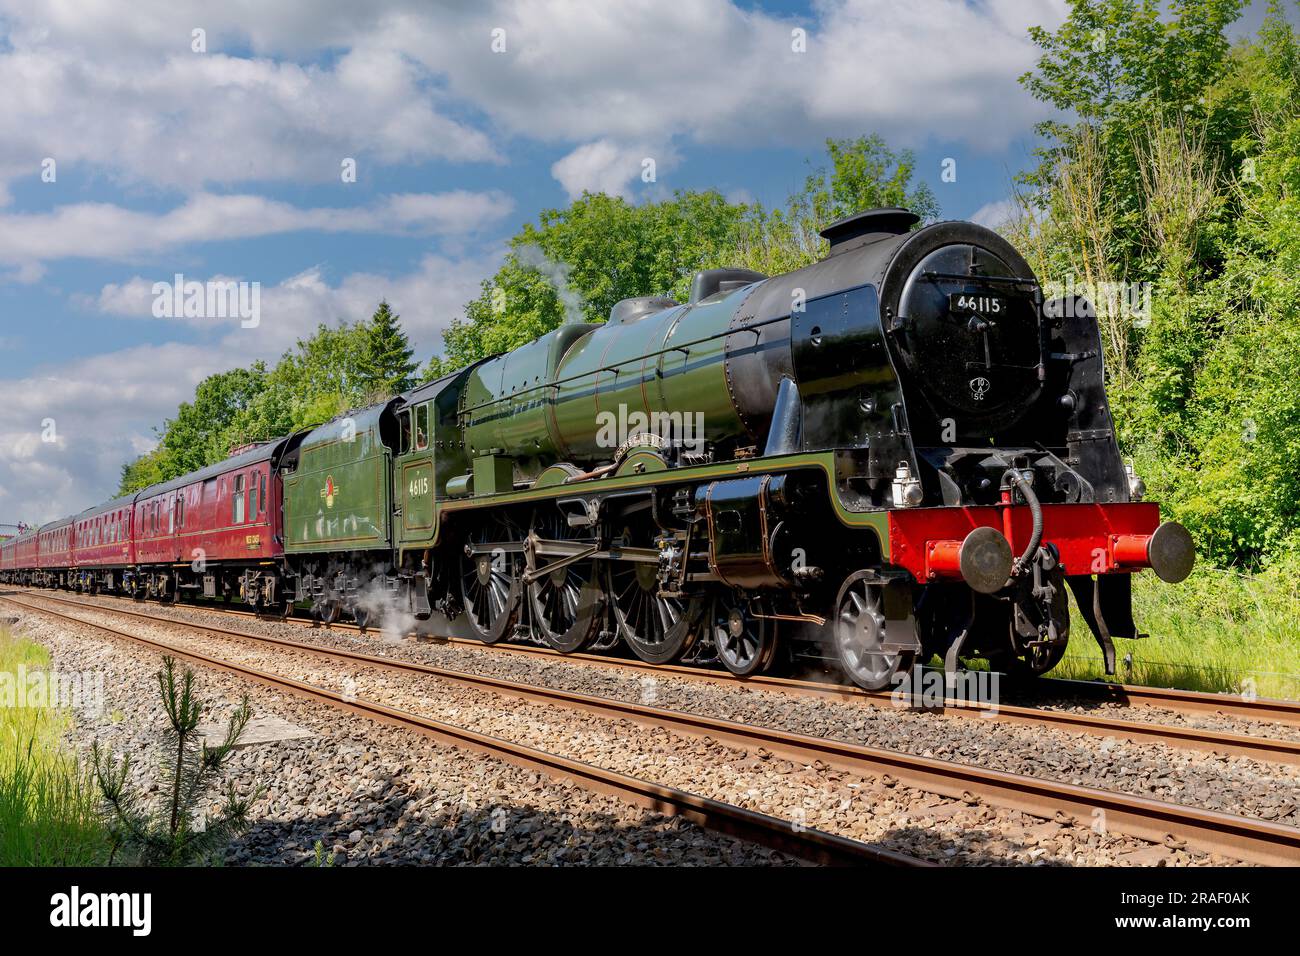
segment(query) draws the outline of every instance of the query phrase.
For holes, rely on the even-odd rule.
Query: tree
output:
[[[166,429],[160,444],[172,477],[199,469],[226,456],[229,450],[229,429],[239,415],[246,410],[266,385],[267,373],[265,363],[256,362],[248,369],[237,368],[209,376],[197,386],[193,401],[181,403],[175,418],[166,423]]]
[[[717,263],[721,251],[734,243],[747,208],[728,202],[716,191],[678,193],[668,200],[636,206],[619,197],[585,193],[566,208],[543,210],[536,225],[528,224],[511,240],[508,258],[494,277],[482,284],[480,295],[465,306],[465,318],[454,320],[444,336],[444,360],[426,370],[425,379],[482,358],[517,347],[557,327],[563,322],[604,322],[615,302],[627,297],[656,294],[685,298],[693,272]]]
[[[1083,122],[1103,125],[1107,134],[1115,127],[1128,127],[1155,112],[1170,116],[1200,109],[1207,88],[1222,77],[1228,65],[1229,44],[1224,30],[1241,15],[1245,0],[1179,0],[1169,5],[1171,17],[1162,18],[1164,4],[1156,0],[1070,0],[1070,15],[1055,33],[1038,26],[1029,28],[1031,39],[1043,51],[1034,69],[1020,78],[1032,95]],[[1037,128],[1049,143],[1040,153],[1041,165],[1025,178],[1034,185],[1044,187],[1072,125],[1069,120],[1050,119]]]
[[[1111,398],[1123,450],[1135,459],[1154,496],[1192,531],[1209,562],[1254,568],[1287,558],[1300,539],[1300,478],[1293,464],[1300,452],[1300,403],[1292,383],[1300,376],[1300,225],[1300,44],[1279,3],[1272,3],[1259,36],[1230,48],[1223,29],[1241,12],[1238,0],[1183,0],[1162,20],[1159,4],[1132,0],[1076,0],[1059,31],[1031,31],[1043,54],[1036,69],[1022,79],[1033,94],[1074,115],[1042,125],[1046,141],[1037,168],[1023,176],[1025,213],[1011,231],[1042,279],[1097,285]],[[1116,313],[1114,287],[1135,288],[1148,284],[1150,308],[1143,316]]]
[[[155,449],[123,465],[121,471],[121,478],[117,495],[121,496],[130,494],[166,480],[166,476],[170,473],[170,468],[165,459],[162,449]]]
[[[359,363],[364,350],[363,327],[342,324],[334,328],[321,324],[310,337],[298,341],[269,372],[263,363],[211,376],[198,385],[193,401],[182,403],[175,417],[166,421],[159,430],[159,447],[124,466],[119,494],[127,494],[179,476],[226,458],[231,447],[280,437],[320,423],[363,404],[367,395],[366,380]]]
[[[911,151],[893,152],[881,137],[875,134],[851,139],[825,141],[831,169],[816,167],[807,175],[802,191],[789,196],[785,208],[766,211],[757,206],[750,212],[737,244],[728,257],[732,263],[771,275],[792,271],[824,257],[829,247],[819,234],[828,224],[856,212],[879,207],[905,207],[925,221],[937,217],[940,208],[927,184],[912,184],[916,164]]]
[[[92,750],[94,776],[102,796],[113,845],[110,860],[149,866],[180,866],[214,862],[229,839],[249,828],[251,806],[257,795],[239,798],[232,783],[227,787],[225,805],[215,817],[208,818],[200,810],[252,715],[247,696],[229,719],[223,741],[212,748],[197,733],[204,706],[194,695],[194,672],[186,667],[177,681],[175,658],[166,655],[156,677],[168,725],[163,771],[165,800],[159,808],[150,808],[146,797],[128,783],[131,765],[129,756],[119,760],[103,752],[95,740]]]
[[[817,232],[836,218],[871,207],[906,205],[928,220],[939,210],[929,187],[913,184],[914,160],[910,152],[892,152],[878,135],[849,140],[827,140],[830,168],[812,169],[801,192],[791,197],[785,209],[767,213],[761,206],[729,202],[716,191],[674,193],[673,198],[636,206],[619,197],[586,193],[565,208],[547,210],[512,238],[506,262],[444,334],[444,355],[431,360],[421,375],[424,382],[480,359],[518,347],[568,321],[604,322],[615,302],[628,297],[658,294],[685,301],[695,271],[722,266],[747,266],[769,274],[804,266],[826,252]]]
[[[360,327],[361,353],[358,363],[361,389],[377,400],[404,392],[412,387],[418,364],[412,361],[414,352],[405,333],[398,322],[399,316],[392,312],[387,301],[383,299],[368,324]]]

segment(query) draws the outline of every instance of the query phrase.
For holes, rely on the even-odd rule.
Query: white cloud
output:
[[[1066,14],[1063,0],[925,0],[816,0],[808,17],[781,16],[726,0],[670,4],[649,0],[578,4],[565,0],[428,4],[426,0],[227,0],[218,6],[204,0],[0,0],[6,42],[0,50],[0,276],[36,282],[47,262],[76,257],[132,262],[131,275],[77,299],[91,315],[150,315],[151,285],[184,270],[194,244],[307,231],[449,236],[470,235],[511,213],[511,200],[498,192],[403,193],[353,207],[305,208],[257,194],[269,185],[338,182],[341,160],[352,156],[365,183],[391,164],[499,162],[511,136],[540,141],[566,153],[550,171],[570,194],[594,188],[626,196],[636,189],[644,156],[656,158],[661,175],[677,160],[667,143],[733,147],[794,146],[813,153],[823,137],[879,132],[895,145],[918,146],[934,138],[997,152],[1046,114],[1015,81],[1038,55],[1025,30],[1032,23],[1054,28]],[[406,274],[353,273],[333,282],[322,265],[263,288],[260,327],[158,325],[199,341],[144,345],[0,377],[0,514],[41,521],[103,499],[115,488],[120,464],[152,444],[152,430],[209,373],[277,355],[318,323],[367,316],[382,295],[395,305],[423,358],[500,258],[428,256]],[[108,179],[139,193],[180,193],[172,208],[145,212],[110,203],[71,202],[32,212],[8,212],[13,180],[35,181],[44,157],[56,158],[60,177],[47,194],[58,202],[67,184]],[[40,422],[55,417],[61,441],[39,442]],[[189,50],[194,27],[207,29],[207,54]],[[807,29],[807,53],[791,50],[791,29]],[[506,29],[507,52],[491,52],[491,30]],[[992,203],[975,215],[992,222],[999,210]]]
[[[800,18],[742,9],[729,0],[671,4],[650,0],[580,5],[554,0],[526,3],[490,2],[466,8],[454,30],[448,29],[447,14],[426,18],[410,15],[381,22],[374,37],[447,76],[449,90],[476,104],[509,131],[544,140],[630,141],[653,129],[659,137],[687,136],[700,143],[736,145],[806,144],[827,136],[876,131],[905,146],[935,138],[962,140],[975,149],[1000,150],[1010,138],[1026,133],[1045,110],[1020,89],[1017,78],[1038,56],[1025,28],[1031,24],[1056,25],[1066,10],[1058,0],[1011,0],[993,5],[957,0],[829,0],[815,5],[815,16]],[[509,49],[498,56],[484,55],[491,27],[505,28]],[[792,29],[807,30],[806,53],[792,50]],[[482,36],[482,48],[465,39]]]
[[[106,499],[116,489],[122,464],[154,446],[153,427],[162,423],[207,375],[263,359],[272,361],[319,325],[368,317],[382,297],[398,312],[421,362],[441,347],[441,333],[477,292],[479,277],[493,273],[501,258],[499,250],[481,258],[455,260],[435,255],[425,256],[411,272],[393,276],[353,272],[331,286],[320,267],[307,270],[262,291],[262,322],[255,330],[213,321],[211,341],[194,344],[177,342],[137,346],[0,379],[0,512],[7,520],[48,521]],[[103,314],[149,316],[151,281],[138,276],[103,288],[88,304]],[[42,422],[54,418],[59,441],[51,444],[41,441]]]
[[[63,258],[81,257],[119,260],[174,250],[183,245],[199,242],[236,240],[307,230],[319,232],[367,232],[417,236],[465,234],[495,225],[513,210],[513,201],[502,192],[477,193],[460,190],[437,194],[401,194],[384,197],[366,207],[304,208],[254,195],[215,195],[202,192],[163,214],[141,212],[106,203],[68,204],[43,213],[0,213],[0,262],[28,264]]]
[[[376,165],[436,160],[499,161],[485,133],[440,113],[428,70],[391,49],[352,49],[328,67],[208,53],[177,52],[129,60],[107,58],[103,45],[80,50],[40,43],[0,55],[0,84],[7,92],[5,108],[0,113],[0,176],[39,175],[42,158],[54,158],[60,178],[79,169],[107,170],[122,181],[192,190],[207,185],[254,181],[339,182],[343,159],[358,160],[358,179],[373,174]],[[135,19],[134,11],[123,11],[123,19]]]
[[[325,181],[337,178],[342,157],[358,157],[364,177],[379,163],[501,160],[487,133],[463,117],[480,113],[500,132],[578,146],[559,169],[572,183],[599,158],[598,143],[625,151],[651,131],[661,143],[680,137],[711,145],[808,145],[828,136],[878,131],[901,146],[936,138],[962,141],[974,149],[998,151],[1046,112],[1021,89],[1016,79],[1038,56],[1025,28],[1034,23],[1054,28],[1066,14],[1062,0],[1005,0],[995,5],[956,0],[823,0],[809,17],[779,16],[719,0],[672,4],[651,0],[579,5],[565,0],[486,0],[473,4],[430,4],[417,0],[263,2],[236,0],[216,6],[197,0],[58,0],[35,8],[22,0],[0,0],[10,27],[11,50],[0,55],[0,82],[9,95],[0,117],[0,180],[37,173],[40,157],[107,170],[121,179],[188,188],[251,181]],[[200,24],[209,32],[207,54],[190,52],[190,32]],[[491,30],[506,29],[506,52],[491,52]],[[792,29],[807,30],[806,53],[792,51]],[[608,161],[598,171],[613,177]]]
[[[170,344],[161,346],[141,346],[68,363],[60,367],[0,381],[0,511],[11,521],[43,522],[76,511],[109,497],[115,489],[122,464],[152,443],[151,427],[170,415],[204,375],[220,369],[228,356],[205,347]],[[41,439],[45,421],[52,420],[58,441],[49,444]]]
[[[996,230],[1009,223],[1015,218],[1017,211],[1017,205],[1013,200],[1003,199],[984,204],[970,216],[970,221]]]
[[[659,174],[677,166],[678,158],[675,152],[669,148],[640,145],[623,146],[609,139],[602,139],[579,147],[552,165],[551,173],[566,191],[570,199],[575,199],[585,191],[605,193],[631,199],[633,181],[656,182]],[[654,178],[646,179],[646,174],[651,174]]]

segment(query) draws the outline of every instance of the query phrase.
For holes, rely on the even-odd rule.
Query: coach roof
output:
[[[291,436],[284,436],[270,441],[257,447],[205,467],[199,470],[141,490],[129,500],[136,501],[144,500],[231,472],[264,462],[276,460]],[[105,509],[110,506],[102,506],[98,510]]]

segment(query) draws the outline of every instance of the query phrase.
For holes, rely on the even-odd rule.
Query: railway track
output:
[[[1152,708],[1192,715],[1204,714],[1300,727],[1300,701],[1122,684],[1111,682],[1076,680],[1044,677],[1036,680],[1035,687],[1044,698],[1068,698],[1133,707]],[[892,697],[889,691],[869,692],[847,683],[760,675],[744,678],[736,677],[723,670],[681,665],[652,665],[636,659],[588,653],[562,654],[550,648],[534,644],[502,643],[491,645],[460,638],[433,638],[440,643],[484,650],[579,661],[587,664],[729,685],[739,684],[816,697],[860,700],[867,703],[888,702]],[[244,609],[197,603],[177,606],[237,617],[278,621]],[[304,615],[283,619],[283,623],[315,630],[324,626]],[[339,622],[328,626],[331,630],[366,634],[378,631],[373,627],[365,630],[352,623]],[[945,708],[955,710],[966,702],[949,700]],[[134,606],[130,599],[111,597],[112,601]],[[47,597],[45,592],[18,592]]]
[[[1156,843],[1182,843],[1191,848],[1256,863],[1283,865],[1300,864],[1300,828],[1130,795],[669,710],[478,675],[403,660],[299,642],[59,598],[36,597],[182,629],[391,670],[430,676],[502,695],[711,739],[747,750],[761,748],[786,759],[807,765],[819,762],[838,770],[869,776],[887,776],[907,786],[948,797],[965,798],[973,795],[990,803],[1049,819],[1064,815],[1085,824],[1103,816],[1107,829]],[[391,720],[403,720],[446,741],[529,761],[551,773],[628,789],[626,778],[613,782],[597,775],[623,776],[558,757],[415,715],[405,715],[377,703],[346,701],[334,692],[194,652],[176,650],[179,655]],[[627,792],[641,800],[662,801],[675,812],[692,814],[727,813],[691,803],[705,799],[636,780]],[[6,596],[11,605],[172,652],[170,645]],[[728,816],[712,829],[741,825]],[[818,852],[848,852],[837,844]]]
[[[931,867],[936,864],[912,856],[810,828],[796,828],[788,821],[481,733],[471,729],[358,698],[281,675],[169,644],[3,596],[1,602],[104,633],[165,653],[372,719],[418,732],[441,743],[498,758],[558,780],[574,782],[591,791],[611,795],[668,816],[681,816],[708,830],[756,843],[809,862],[830,865],[877,865],[914,868]],[[188,626],[165,618],[154,618],[157,622],[180,627]],[[232,631],[227,636],[254,638]],[[115,609],[98,608],[113,613],[125,613]],[[192,629],[216,630],[195,625]]]
[[[1032,707],[948,699],[940,711],[944,717],[981,719],[1010,724],[1049,726],[1064,732],[1143,743],[1161,743],[1185,749],[1300,766],[1300,741],[1183,726]],[[486,645],[472,640],[446,639],[448,644],[541,658],[576,660],[583,664],[733,687],[739,682],[747,686],[784,693],[850,701],[885,707],[905,706],[889,691],[870,692],[846,685],[761,675],[742,680],[725,673],[678,665],[653,665],[638,661],[584,653],[564,655],[537,645],[500,644]],[[1157,708],[1185,714],[1207,714],[1300,727],[1300,702],[1260,698],[1252,699],[1196,692],[1088,682],[1044,679],[1038,685],[1049,691],[1056,687],[1061,695],[1073,695],[1135,707]],[[38,593],[32,595],[77,606],[118,610],[121,614],[138,612]],[[240,617],[262,618],[248,611],[195,605],[197,609]],[[361,632],[355,625],[333,624],[330,629]],[[296,625],[316,629],[312,622],[290,619]]]

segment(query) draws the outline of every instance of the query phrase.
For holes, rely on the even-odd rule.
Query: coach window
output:
[[[232,523],[239,524],[244,521],[245,499],[245,478],[243,474],[235,476],[234,481],[232,500]]]
[[[260,501],[259,513],[264,513],[266,510],[267,478],[266,474],[262,474],[260,478],[260,490],[259,503]]]
[[[424,403],[417,407],[415,425],[415,446],[417,450],[425,450],[428,446],[429,408],[429,403]]]
[[[248,516],[251,521],[258,512],[259,501],[258,494],[257,475],[253,474],[249,483],[249,495],[250,503],[248,509]]]

